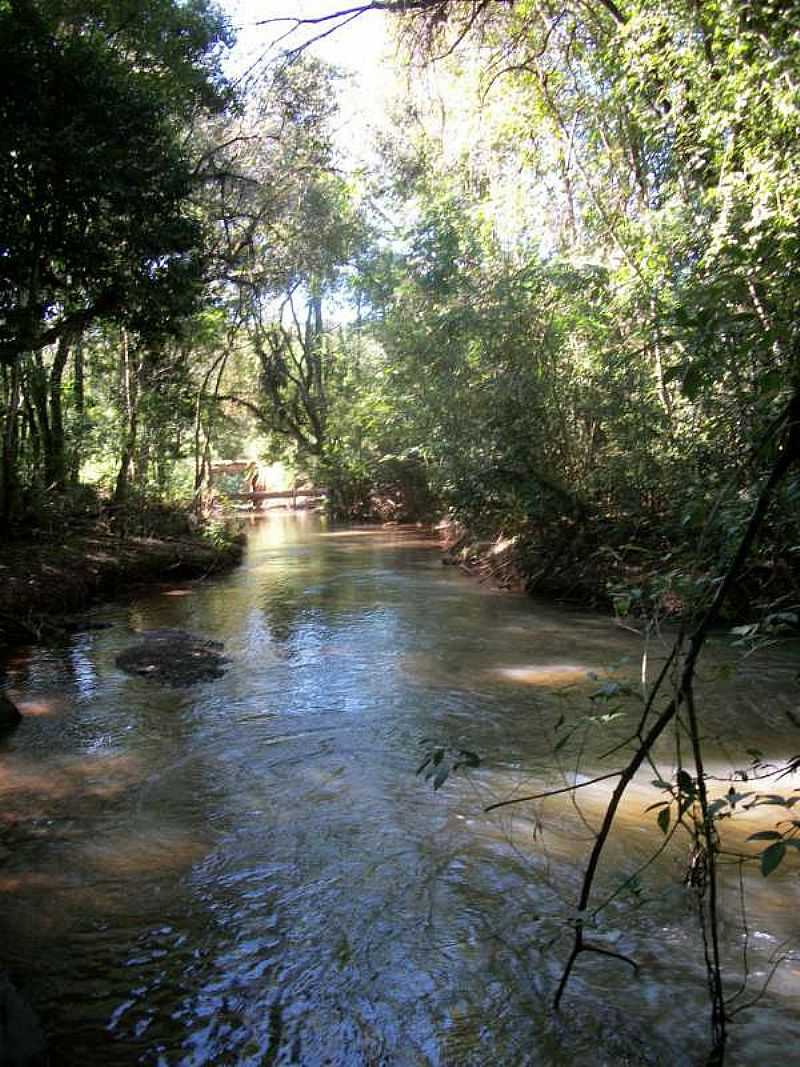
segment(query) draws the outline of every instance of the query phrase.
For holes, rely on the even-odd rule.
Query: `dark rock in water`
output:
[[[17,991],[4,973],[0,971],[0,1067],[43,1067],[48,1063],[45,1040],[37,1019],[32,1009]]]
[[[71,633],[83,633],[101,631],[113,628],[113,623],[107,622],[94,621],[88,617],[83,615],[67,616],[63,621],[63,625],[66,630]]]
[[[0,692],[0,731],[14,727],[21,721],[22,715],[10,699]]]
[[[127,673],[135,676],[153,679],[163,684],[176,687],[188,686],[200,682],[215,680],[223,676],[225,665],[231,661],[221,654],[223,643],[169,628],[141,632],[139,642],[119,654],[116,659],[116,664]]]

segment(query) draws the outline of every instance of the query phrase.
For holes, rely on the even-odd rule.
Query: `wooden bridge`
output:
[[[282,500],[293,509],[304,508],[326,501],[326,490],[316,487],[302,486],[295,489],[276,491],[259,490],[226,494],[228,499],[237,502],[250,503],[255,510],[261,510],[265,502]]]
[[[324,501],[326,497],[326,489],[305,484],[301,476],[297,476],[290,488],[279,490],[268,489],[269,483],[285,484],[284,478],[274,479],[270,467],[253,460],[231,460],[212,465],[209,471],[209,488],[212,495],[218,493],[220,499],[238,503],[250,504],[253,509],[260,510],[270,501],[283,502],[292,509],[306,508]],[[226,479],[229,489],[219,483]],[[237,488],[230,486],[232,481]]]

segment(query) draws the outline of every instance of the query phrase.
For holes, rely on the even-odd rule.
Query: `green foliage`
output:
[[[682,825],[695,838],[704,818],[697,781],[687,771],[680,769],[672,783],[657,779],[650,784],[670,795],[670,800],[654,802],[646,811],[657,811],[656,821],[660,830],[665,835]],[[750,790],[742,791],[733,783],[726,793],[708,802],[705,816],[709,825],[703,836],[718,841],[721,823],[739,813],[746,813],[765,806],[779,807],[790,813],[800,800],[800,795],[767,794]],[[779,823],[775,829],[758,831],[748,836],[747,842],[769,842],[758,855],[743,854],[743,858],[758,861],[762,875],[766,877],[777,869],[790,850],[800,850],[800,819],[789,818]],[[778,766],[764,763],[760,753],[754,752],[750,768],[737,772],[741,781],[746,781],[752,776],[757,779],[767,777],[779,779],[792,771],[800,761],[796,758]]]
[[[226,263],[222,291],[228,300],[233,292],[237,311],[253,359],[245,390],[237,387],[236,400],[253,412],[261,432],[282,438],[284,451],[294,450],[305,464],[321,462],[328,447],[328,417],[337,387],[338,338],[328,322],[329,307],[346,291],[348,274],[368,234],[356,183],[343,172],[335,149],[334,124],[337,117],[337,72],[317,61],[306,57],[272,70],[261,80],[244,114],[212,131],[212,142],[220,144],[218,166],[223,174],[208,207],[217,221],[218,255]]]
[[[192,184],[192,167],[174,122],[189,101],[178,99],[172,89],[194,72],[193,97],[210,81],[163,39],[164,21],[176,29],[182,15],[176,4],[160,3],[154,20],[161,27],[148,51],[141,36],[137,43],[143,63],[149,54],[154,75],[136,68],[129,53],[100,32],[100,17],[84,10],[81,20],[49,3],[30,0],[0,13],[0,116],[6,149],[0,164],[0,225],[4,251],[0,273],[0,355],[7,362],[62,336],[66,330],[82,331],[90,322],[111,317],[146,336],[159,336],[196,304],[202,279],[203,228],[187,208]],[[198,61],[212,45],[219,29],[195,8],[185,10],[192,24],[190,54]],[[171,80],[170,62],[179,68]]]
[[[42,0],[36,5],[48,13],[64,35],[90,37],[136,67],[137,77],[147,79],[159,93],[169,96],[171,108],[186,115],[199,106],[217,112],[229,101],[230,91],[222,74],[220,63],[223,49],[233,44],[233,34],[219,7],[210,0],[111,0]]]
[[[781,9],[770,21],[727,0],[707,9],[645,0],[616,17],[595,17],[586,9],[567,10],[547,24],[530,5],[493,6],[480,14],[481,51],[462,40],[457,60],[430,75],[442,104],[434,124],[421,91],[404,100],[394,132],[383,134],[379,189],[394,224],[359,266],[369,328],[385,353],[386,371],[374,396],[396,427],[391,453],[420,455],[436,497],[476,535],[515,537],[524,568],[540,576],[568,542],[562,570],[578,563],[593,540],[605,554],[597,570],[596,596],[607,582],[620,613],[690,614],[707,598],[750,517],[754,483],[771,461],[770,433],[798,374],[796,236],[800,183],[792,160],[800,102],[791,74],[798,50],[792,14]],[[783,591],[795,581],[795,559],[783,560],[781,546],[800,540],[798,499],[787,485],[730,610],[738,615],[771,570],[780,572]],[[449,9],[436,34],[457,34],[458,12]]]
[[[450,775],[462,768],[473,769],[478,768],[481,764],[481,758],[472,751],[453,747],[445,743],[441,743],[429,738],[425,738],[420,743],[426,750],[422,763],[417,767],[416,775],[423,775],[426,781],[432,781],[434,791],[438,790],[446,781]]]
[[[230,550],[233,546],[243,543],[243,538],[239,528],[228,520],[217,518],[210,518],[203,522],[198,531],[200,536],[218,551],[222,552]]]
[[[0,474],[0,514],[18,518],[25,506],[19,490],[61,492],[90,464],[113,484],[115,467],[129,468],[136,458],[139,488],[162,496],[171,486],[170,460],[180,457],[180,435],[192,418],[193,402],[185,343],[185,325],[206,294],[208,226],[192,201],[197,188],[197,156],[186,126],[205,110],[219,112],[229,95],[219,68],[220,49],[231,39],[224,19],[207,0],[125,0],[117,5],[101,0],[20,0],[0,8],[1,112],[5,150],[0,161],[0,358],[9,369],[0,384],[0,432],[4,441]],[[120,347],[136,349],[136,359],[120,368]]]

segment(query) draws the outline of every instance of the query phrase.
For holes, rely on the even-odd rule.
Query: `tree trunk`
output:
[[[202,489],[209,479],[211,444],[214,420],[213,414],[209,412],[207,426],[202,425],[203,404],[212,377],[216,374],[213,396],[214,400],[218,399],[222,378],[231,349],[230,335],[225,350],[216,358],[206,373],[197,394],[195,406],[194,447],[195,470],[194,489],[194,506],[198,514],[202,507]]]
[[[4,374],[5,382],[6,406],[2,424],[2,454],[0,458],[0,528],[6,528],[13,512],[17,491],[17,469],[18,415],[21,394],[19,360],[15,360]]]
[[[52,366],[48,372],[41,352],[35,353],[30,363],[27,378],[27,394],[38,425],[38,434],[42,451],[44,483],[48,489],[65,490],[67,478],[67,463],[63,419],[62,390],[63,375],[72,338],[70,334],[64,334],[59,340]]]
[[[63,419],[62,388],[63,374],[67,362],[72,336],[66,332],[59,340],[53,364],[50,371],[48,388],[49,406],[49,436],[45,440],[45,480],[47,485],[61,491],[66,488],[67,476],[67,462]]]
[[[132,361],[127,330],[122,330],[120,374],[127,423],[112,503],[115,509],[124,506],[128,497],[131,471],[136,447],[138,432],[138,383]]]
[[[72,453],[69,468],[69,481],[76,486],[79,480],[82,441],[85,430],[85,383],[83,345],[79,338],[75,346],[73,356],[73,369],[74,401],[78,427],[76,438],[73,443]]]

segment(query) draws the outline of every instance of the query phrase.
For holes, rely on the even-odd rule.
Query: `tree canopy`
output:
[[[194,165],[182,142],[179,122],[189,108],[205,103],[222,106],[221,85],[215,66],[203,70],[204,57],[212,53],[224,30],[220,17],[199,6],[131,4],[127,19],[120,5],[97,4],[91,9],[21,0],[0,9],[1,111],[4,147],[0,176],[0,272],[0,352],[7,363],[56,341],[67,332],[78,333],[100,318],[115,318],[144,333],[157,333],[194,305],[203,277],[203,223],[189,208]],[[151,15],[152,19],[133,20],[137,12]]]

